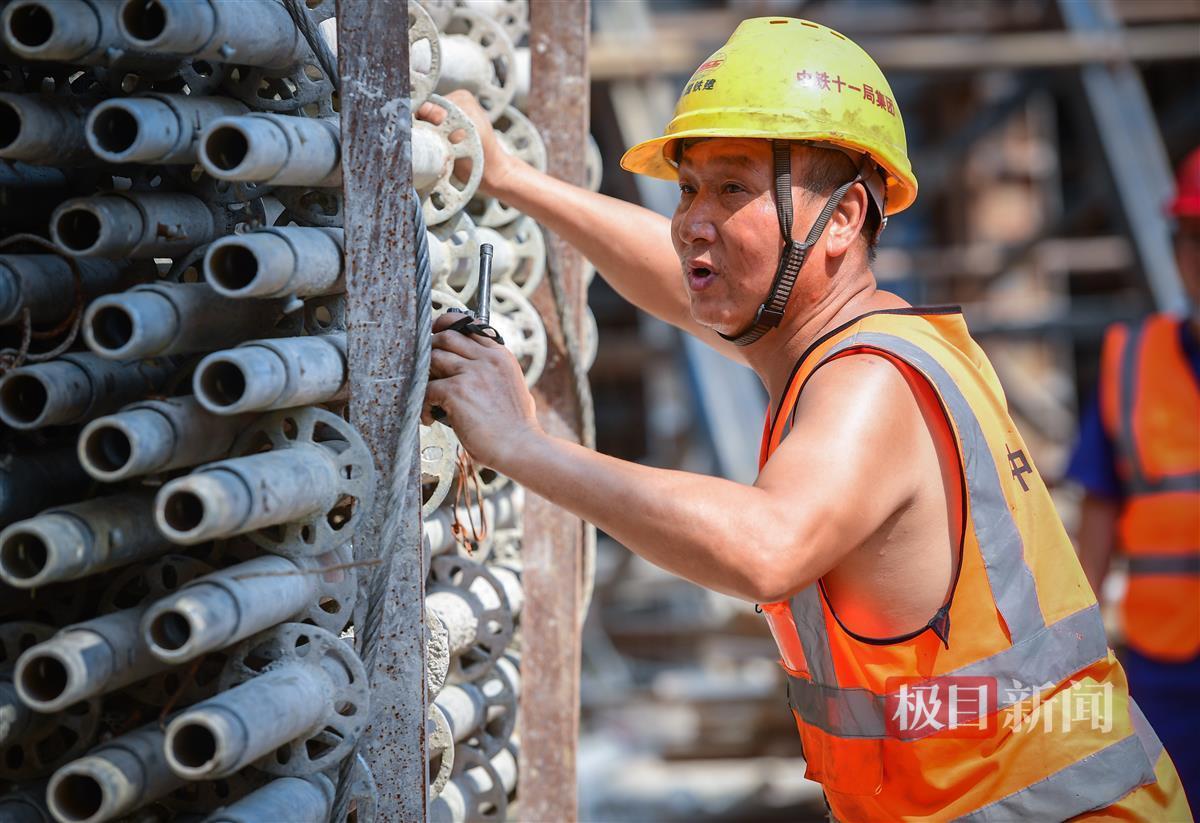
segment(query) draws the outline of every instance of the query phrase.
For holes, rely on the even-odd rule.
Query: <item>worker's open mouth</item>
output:
[[[689,287],[694,291],[699,291],[708,287],[717,278],[717,273],[713,270],[709,268],[701,266],[689,266],[686,275]]]

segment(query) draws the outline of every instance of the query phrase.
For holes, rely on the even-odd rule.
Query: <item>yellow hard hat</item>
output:
[[[677,179],[675,141],[689,138],[734,137],[805,141],[838,147],[856,154],[866,154],[880,169],[886,185],[885,217],[907,208],[916,198],[917,182],[908,159],[903,121],[888,82],[874,61],[856,44],[836,31],[804,19],[768,17],[743,20],[725,45],[700,65],[684,88],[665,135],[634,145],[621,159],[623,169],[663,179]]]

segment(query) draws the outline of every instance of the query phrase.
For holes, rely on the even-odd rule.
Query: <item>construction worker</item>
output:
[[[1131,327],[1120,323],[1109,329],[1104,340],[1098,396],[1085,412],[1067,475],[1086,489],[1078,535],[1080,561],[1098,599],[1114,553],[1119,550],[1128,560],[1128,587],[1122,602],[1123,634],[1126,645],[1122,658],[1133,694],[1172,753],[1190,801],[1200,800],[1200,707],[1195,700],[1200,684],[1200,147],[1180,165],[1175,196],[1167,210],[1176,223],[1176,256],[1191,311],[1185,318],[1158,313]]]
[[[1192,819],[1171,760],[1128,694],[1124,673],[1106,643],[1097,605],[1032,458],[1008,415],[998,379],[955,308],[921,309],[877,288],[869,263],[884,221],[912,203],[917,193],[898,106],[879,67],[849,39],[816,23],[787,17],[746,20],[687,82],[665,135],[632,147],[621,162],[630,171],[678,181],[680,201],[672,219],[565,184],[506,154],[468,94],[451,96],[476,120],[484,145],[483,191],[532,216],[575,245],[626,299],[754,369],[770,394],[757,481],[752,485],[624,462],[543,433],[514,357],[495,341],[450,330],[453,315],[435,323],[426,421],[436,405],[474,459],[587,520],[649,561],[700,585],[760,604],[778,645],[810,778],[821,782],[834,818],[855,821],[968,818],[973,820]]]

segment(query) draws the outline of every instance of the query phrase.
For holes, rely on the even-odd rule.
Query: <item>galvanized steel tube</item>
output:
[[[29,730],[31,722],[39,716],[21,700],[14,684],[9,679],[0,677],[0,746],[5,746],[20,739]],[[0,820],[6,819],[0,816]]]
[[[198,400],[206,409],[217,414],[233,414],[258,410],[279,409],[326,402],[336,397],[344,391],[348,377],[345,333],[248,342],[232,349],[207,355],[196,368],[193,378],[193,389]]]
[[[17,660],[13,681],[22,700],[37,711],[45,713],[60,711],[85,698],[115,690],[166,668],[140,641],[139,624],[145,610],[141,607],[133,607],[65,628],[49,640],[29,648]]]
[[[186,782],[170,770],[163,752],[164,734],[156,721],[103,744],[82,757],[58,769],[48,782],[47,799],[51,811],[61,823],[100,823],[123,815],[160,798],[182,785]]]
[[[171,770],[189,780],[213,779],[233,773],[298,737],[311,731],[327,715],[340,663],[325,660],[311,664],[290,663],[268,671],[181,713],[167,726],[165,748]]]
[[[105,497],[95,498],[44,512],[32,518],[12,524],[0,532],[0,579],[14,587],[32,589],[55,582],[75,579],[144,558],[152,557],[165,552],[170,547],[153,526],[154,493],[150,491],[136,491]]]
[[[199,160],[207,172],[218,179],[262,182],[277,185],[334,186],[341,185],[340,143],[338,121],[256,112],[248,115],[222,118],[211,123],[201,137]]]
[[[248,108],[239,101],[223,97],[203,97],[179,94],[148,94],[135,97],[113,98],[102,102],[91,111],[86,123],[86,144],[96,156],[113,163],[181,164],[195,162],[199,135],[208,124],[219,118],[244,113]]]
[[[24,161],[40,165],[68,167],[93,158],[85,135],[84,122],[87,115],[87,106],[71,98],[59,98],[40,95],[3,92],[0,96],[0,158]]]
[[[228,453],[239,433],[253,418],[249,415],[215,415],[206,410],[192,395],[170,399],[144,401],[125,407],[118,413],[95,419],[84,427],[78,441],[78,458],[84,469],[92,476],[104,482],[115,482],[143,475],[201,463],[223,457]]]
[[[415,121],[412,130],[412,164],[414,185],[417,190],[423,192],[432,188],[444,175],[451,161],[450,151],[445,140],[441,138],[435,129],[422,121]]]
[[[205,819],[204,823],[275,823],[282,820],[291,823],[327,823],[331,810],[335,789],[329,778],[322,774],[317,774],[307,778],[285,777],[276,779],[238,801],[215,812]]]
[[[75,309],[76,276],[66,258],[53,254],[15,255],[0,255],[0,325],[12,324],[20,320],[22,310],[29,309],[31,322],[42,327],[55,325],[65,320]],[[78,259],[74,261],[79,270],[80,301],[84,302],[93,297],[130,286],[137,282],[150,279],[152,264],[132,266],[128,263],[98,259]]]
[[[296,560],[268,554],[196,579],[148,608],[141,624],[142,641],[158,659],[170,664],[185,662],[207,652],[222,648],[292,618],[318,599],[320,591],[320,564],[312,559]]]
[[[34,514],[49,506],[79,498],[91,481],[80,465],[73,447],[45,449],[27,454],[0,453],[0,527]]]
[[[155,283],[141,285],[120,294],[107,295],[92,302],[83,316],[83,331],[86,344],[97,354],[110,358],[133,358],[211,350],[260,335],[276,321],[282,311],[280,301],[250,300],[230,300],[202,283]]]
[[[108,48],[120,48],[122,43],[113,18],[113,4],[86,0],[17,0],[6,7],[0,20],[0,39],[9,51],[27,60],[87,63],[99,62]]]
[[[295,520],[329,508],[336,502],[338,477],[336,467],[326,451],[318,446],[300,443],[291,448],[246,456],[207,465],[189,475],[172,481],[161,488],[157,498],[155,516],[159,529],[174,543],[193,544]]]
[[[303,297],[333,293],[343,289],[343,230],[289,226],[262,229],[244,234],[227,236],[212,243],[205,254],[203,268],[205,278],[209,285],[219,293],[231,298],[296,296]]]
[[[87,353],[72,353],[53,361],[12,369],[0,379],[0,420],[13,428],[27,430],[58,424],[80,423],[158,390],[170,376],[172,364],[166,360],[125,362],[111,360]]]
[[[120,30],[131,43],[146,51],[183,56],[208,58],[219,62],[286,70],[311,53],[283,4],[269,0],[126,0],[120,7],[118,17]]]
[[[175,257],[215,238],[218,229],[213,215],[206,203],[193,195],[125,192],[70,199],[59,205],[51,217],[51,237],[57,246],[70,255],[116,258],[135,257]]]

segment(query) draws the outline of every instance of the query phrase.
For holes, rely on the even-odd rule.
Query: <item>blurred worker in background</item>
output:
[[[1133,327],[1118,323],[1109,329],[1104,341],[1097,397],[1082,417],[1080,439],[1068,469],[1068,476],[1083,486],[1085,493],[1077,539],[1082,566],[1098,599],[1115,550],[1128,560],[1128,587],[1122,604],[1124,651],[1122,658],[1133,694],[1171,752],[1191,802],[1200,799],[1200,601],[1200,147],[1186,158],[1178,171],[1176,195],[1167,209],[1176,224],[1176,256],[1190,308],[1187,317],[1156,313]]]
[[[455,317],[438,318],[426,404],[439,406],[470,455],[601,528],[647,560],[701,585],[760,604],[780,651],[810,779],[822,782],[833,817],[850,821],[910,819],[1060,820],[1081,815],[1107,819],[1186,820],[1191,817],[1171,760],[1128,694],[1124,673],[1106,643],[1098,607],[1028,449],[1009,417],[999,380],[956,309],[918,309],[877,287],[870,265],[879,231],[918,194],[900,114],[888,82],[870,57],[843,35],[807,20],[749,19],[688,79],[666,134],[630,149],[621,162],[630,171],[678,181],[680,201],[672,218],[563,183],[506,154],[470,95],[450,95],[476,121],[484,147],[483,191],[532,216],[574,244],[625,298],[755,370],[771,398],[754,485],[624,462],[544,434],[514,356],[495,341],[448,330]]]

